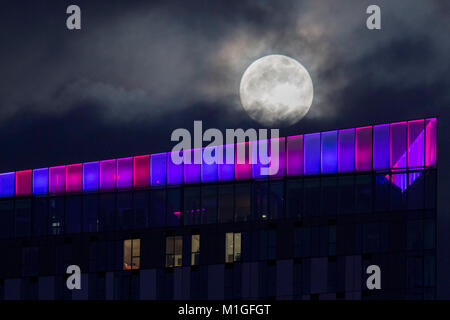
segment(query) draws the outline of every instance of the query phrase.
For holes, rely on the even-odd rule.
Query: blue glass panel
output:
[[[0,197],[13,197],[15,193],[15,172],[8,172],[10,173],[6,173],[0,174]]]
[[[314,133],[312,134],[308,134],[304,135],[304,163],[305,175],[320,174],[321,170],[321,137],[320,133]]]
[[[205,160],[206,159],[210,162],[208,158],[212,158],[216,157],[217,147],[205,147],[207,148],[203,148],[203,156],[202,160],[201,177],[202,182],[216,182],[218,177],[218,166],[216,162],[208,164]],[[211,157],[207,156],[206,158],[205,155],[211,155]]]
[[[44,195],[48,193],[49,181],[48,172],[48,168],[43,168],[39,169],[34,169],[33,172],[33,194],[36,195]]]
[[[150,171],[151,181],[151,186],[165,185],[166,183],[167,172],[166,168],[167,162],[167,153],[161,153],[159,154],[152,154],[151,157],[151,161],[150,163],[151,167]]]
[[[331,131],[327,132],[322,132],[322,144],[321,157],[322,173],[336,173],[338,166],[338,153],[337,140],[338,142],[337,135],[337,131]]]
[[[339,143],[338,158],[338,168],[339,172],[353,172],[355,169],[355,129],[347,129],[339,130],[339,140],[338,145]]]
[[[86,192],[94,192],[98,191],[99,185],[99,161],[85,163],[83,163],[83,191]]]
[[[374,133],[373,142],[373,168],[376,170],[380,170],[389,169],[389,149],[390,143],[389,124],[384,124],[382,125],[377,125],[373,127],[373,135]]]

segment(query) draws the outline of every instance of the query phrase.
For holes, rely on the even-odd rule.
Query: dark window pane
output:
[[[134,214],[132,206],[132,192],[121,192],[117,194],[117,201],[116,224],[116,230],[128,230],[132,229],[135,225],[134,220]]]
[[[321,211],[322,209],[322,215],[336,215],[337,211],[337,201],[338,197],[337,182],[337,178],[333,177],[323,177],[322,180],[322,191],[321,198],[322,206]]]
[[[373,199],[372,190],[372,179],[371,175],[362,175],[356,177],[356,209],[357,213],[366,213],[371,211],[372,207],[372,197]]]
[[[237,184],[235,187],[235,205],[236,215],[235,219],[237,222],[246,221],[250,220],[251,210],[251,185],[247,183],[243,184]]]
[[[14,200],[0,200],[0,239],[2,238],[4,239],[13,237],[14,231]]]
[[[415,209],[423,209],[425,200],[425,178],[422,172],[412,172],[408,174],[409,176],[409,180],[408,184],[409,184],[407,191],[408,193],[407,197],[408,201],[408,209],[414,210]]]
[[[219,211],[218,209],[219,221],[222,223],[233,222],[234,214],[234,207],[233,186],[231,185],[222,185],[220,186],[219,187]]]
[[[115,200],[115,194],[107,193],[109,194],[100,194],[100,203],[99,226],[99,231],[110,231],[114,230],[114,222],[116,205]]]
[[[64,198],[60,197],[56,198],[51,198],[49,201],[49,226],[50,234],[52,235],[56,235],[63,234],[64,230]]]
[[[215,186],[204,186],[206,187],[202,187],[202,210],[204,210],[202,223],[206,224],[215,223],[217,222],[217,187]]]
[[[160,227],[165,225],[166,205],[166,195],[165,190],[161,189],[159,190],[152,190],[151,193],[150,219],[150,226],[156,227]]]
[[[32,232],[33,236],[40,236],[47,235],[48,230],[47,225],[48,220],[49,208],[48,198],[34,198],[33,201],[32,225]],[[1,216],[1,211],[0,214]]]
[[[407,207],[406,197],[406,193],[407,173],[399,173],[397,174],[392,174],[391,177],[391,185],[390,183],[391,191],[390,195],[391,203],[391,210],[405,210]]]
[[[287,182],[287,189],[286,194],[287,200],[286,207],[287,217],[292,218],[298,217],[299,219],[302,215],[303,201],[303,180],[291,180]]]
[[[320,178],[308,178],[303,182],[305,182],[304,187],[305,196],[304,200],[304,212],[305,216],[319,216],[320,210],[321,201],[320,194]]]
[[[389,209],[389,192],[390,186],[389,179],[389,175],[381,174],[375,176],[375,191],[374,208],[376,212],[381,212],[388,211]]]
[[[276,219],[283,218],[284,214],[283,215],[284,207],[284,187],[283,182],[271,182],[270,184],[269,203],[270,208],[269,213],[269,219]]]
[[[339,214],[350,214],[354,213],[355,207],[355,195],[354,176],[343,176],[338,178],[338,195],[339,193],[338,200],[338,210]]]
[[[169,226],[179,226],[181,223],[181,191],[178,187],[177,189],[168,189],[167,192],[167,210],[166,225]]]
[[[427,209],[432,209],[436,208],[436,189],[437,185],[436,176],[436,171],[426,171],[425,176],[425,188],[426,192],[425,196],[426,198],[425,205]]]
[[[24,199],[22,200],[16,200],[15,207],[15,237],[29,237],[31,233],[31,199]]]
[[[99,232],[98,225],[98,212],[99,208],[98,195],[94,194],[90,195],[83,196],[83,232]]]
[[[134,218],[135,216],[134,224],[135,222],[134,228],[147,228],[148,224],[149,214],[149,191],[138,191],[134,193]]]
[[[263,220],[267,219],[270,215],[268,207],[268,192],[269,187],[268,182],[255,182],[253,185],[253,220]]]
[[[200,196],[200,187],[186,187],[184,190],[184,215],[183,217],[185,225],[195,225],[201,223],[201,218],[203,213],[201,209]]]
[[[66,232],[71,234],[75,233],[79,233],[81,232],[82,202],[82,198],[79,196],[71,196],[67,197],[66,196],[65,207],[66,205],[65,220]]]

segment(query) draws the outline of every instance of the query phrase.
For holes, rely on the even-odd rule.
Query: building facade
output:
[[[174,164],[169,153],[148,155],[5,173],[0,175],[0,245],[4,258],[0,266],[0,299],[436,299],[438,279],[437,268],[437,119],[431,118],[279,138],[280,153],[276,160],[278,170],[269,177],[260,175],[261,162],[249,160],[262,141],[245,143],[247,152],[243,160],[230,163]],[[68,290],[66,269],[70,264],[81,267],[81,290]],[[369,290],[366,285],[368,265],[378,265],[381,270],[381,290]],[[231,148],[236,149],[236,144],[214,148]]]

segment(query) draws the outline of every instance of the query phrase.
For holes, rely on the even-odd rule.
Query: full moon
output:
[[[313,98],[313,86],[311,78],[307,70],[297,61],[289,57],[282,55],[268,55],[255,61],[247,68],[242,77],[240,84],[240,97],[242,105],[249,115],[253,119],[264,125],[271,126],[289,126],[301,120],[307,113],[311,106]]]

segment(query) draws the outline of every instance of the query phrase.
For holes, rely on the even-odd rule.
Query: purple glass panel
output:
[[[85,163],[83,163],[83,191],[86,192],[94,192],[98,191],[99,187],[99,161]]]
[[[394,169],[402,168],[406,168],[407,164],[407,148],[406,150],[407,142],[407,122],[400,122],[398,123],[392,123],[390,127],[390,155],[391,153],[390,160],[390,167]]]
[[[217,151],[219,152],[218,157],[219,160],[221,156],[222,158],[221,163],[218,164],[218,180],[221,181],[231,181],[235,179],[235,170],[234,157],[228,162],[227,163],[226,154],[228,150],[229,149],[234,150],[234,144],[231,144],[227,145],[217,146]],[[234,154],[234,151],[231,152]],[[222,154],[220,157],[220,153]]]
[[[117,189],[128,189],[132,188],[133,182],[133,158],[131,157],[127,157],[129,158],[125,158],[117,159],[117,178],[116,183]]]
[[[10,172],[8,173],[4,173],[0,174],[0,197],[13,197],[15,192],[15,172]]]
[[[112,160],[108,160],[100,161],[100,191],[111,191],[115,189],[116,183],[116,161],[117,160],[113,159]]]
[[[176,163],[172,160],[172,156],[177,157],[181,157],[182,160],[183,156],[183,155],[182,151],[178,151],[176,152],[171,152],[167,153],[167,184],[182,184],[183,182],[183,161],[180,162],[180,164]]]
[[[271,155],[270,160],[270,178],[281,178],[285,176],[285,172],[286,150],[286,145],[285,138],[283,137],[281,138],[275,139],[271,139],[270,141],[271,145],[270,154]],[[278,143],[278,155],[273,155],[272,152],[272,144],[274,143]]]
[[[186,184],[197,183],[201,183],[201,163],[196,163],[202,159],[202,149],[195,149],[193,150],[186,150],[184,153],[184,181]],[[197,157],[197,162],[196,160]]]
[[[431,119],[426,119],[426,123],[425,124],[426,128],[426,132],[425,134],[426,138],[425,149],[425,165],[427,166],[431,166],[435,167],[436,165],[437,153],[437,119],[435,118],[429,118]]]
[[[49,193],[52,194],[64,194],[65,192],[65,166],[59,166],[55,167],[50,167],[49,170]]]
[[[354,172],[355,168],[355,129],[347,129],[339,130],[338,140],[338,172]]]
[[[216,182],[218,177],[218,168],[216,154],[217,156],[217,147],[207,147],[203,149],[202,165],[201,172],[201,178],[202,182]],[[215,163],[211,160],[213,160],[216,159]]]
[[[303,152],[303,135],[299,135],[297,136],[293,136],[287,137],[287,176],[299,176],[303,175],[303,159],[304,161]]]
[[[397,187],[403,192],[407,189],[407,174],[405,173],[399,173],[395,174],[392,174],[391,177],[391,183],[395,185]]]
[[[150,171],[151,181],[151,186],[154,186],[165,185],[167,180],[166,181],[167,175],[167,153],[161,153],[159,154],[152,154],[151,157],[151,167]]]
[[[251,179],[252,174],[251,165],[251,153],[250,142],[246,142],[244,143],[236,143],[235,154],[235,174],[236,180],[246,180]]]
[[[251,144],[252,157],[253,161],[252,166],[252,177],[255,179],[267,179],[269,174],[268,170],[270,163],[270,144],[268,139],[264,140],[252,141]]]
[[[382,125],[375,125],[373,128],[373,135],[374,133],[373,142],[373,168],[376,170],[382,170],[389,169],[390,165],[389,166],[390,142],[390,128],[389,124],[384,124]]]
[[[43,168],[39,169],[34,169],[33,172],[33,194],[36,195],[43,195],[48,193],[49,182],[48,169],[49,168]]]
[[[305,175],[320,174],[321,170],[321,137],[320,133],[314,133],[312,134],[308,134],[304,135],[304,171]]]
[[[356,128],[356,150],[355,157],[356,167],[356,171],[370,171],[372,168],[372,126],[368,126],[366,127]]]
[[[425,162],[425,126],[424,128],[425,120],[416,120],[414,121],[409,121],[408,124],[408,167],[423,167]]]
[[[339,132],[335,131],[322,132],[321,145],[321,165],[322,169],[321,172],[325,174],[330,173],[336,173],[338,168],[338,133]]]

